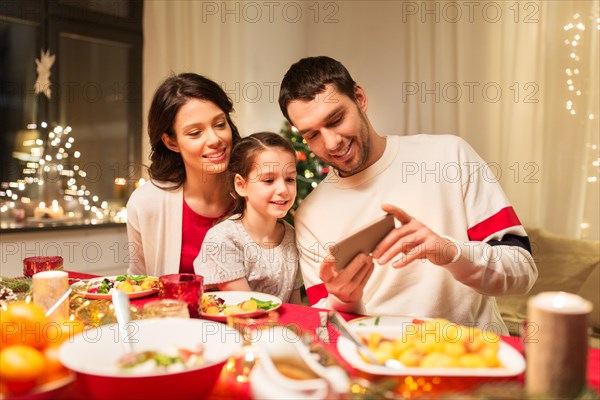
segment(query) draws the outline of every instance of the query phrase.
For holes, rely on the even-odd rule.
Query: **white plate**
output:
[[[406,325],[416,323],[419,321],[426,321],[431,319],[429,318],[418,318],[410,316],[368,316],[364,317],[360,317],[347,322],[351,327],[394,327],[401,328]]]
[[[354,344],[347,339],[340,337],[337,346],[340,355],[355,368],[368,373],[376,375],[397,376],[451,376],[474,377],[507,377],[519,375],[525,370],[525,361],[522,355],[508,344],[501,341],[498,352],[498,358],[502,366],[498,368],[438,368],[416,367],[392,368],[368,363],[360,356]],[[396,319],[394,325],[380,326],[359,326],[360,320],[355,321],[351,329],[361,337],[373,333],[379,333],[387,338],[396,338],[401,337],[403,326],[400,318],[404,319],[404,325],[409,323],[408,317],[384,317]],[[392,322],[391,319],[385,322]]]
[[[97,283],[101,283],[104,279],[108,279],[115,280],[118,276],[107,276],[95,278],[82,280],[71,285],[73,291],[81,295],[86,298],[91,299],[97,299],[112,300],[112,294],[110,293],[105,294],[101,293],[91,293],[83,290],[89,285]],[[126,293],[130,299],[134,299],[143,297],[151,295],[158,292],[158,287],[152,289],[136,292]]]
[[[236,305],[253,297],[262,301],[271,301],[279,304],[268,310],[259,310],[251,312],[239,313],[234,314],[234,316],[249,317],[253,317],[258,316],[267,312],[276,310],[281,306],[282,302],[278,297],[272,295],[259,292],[245,291],[217,291],[213,292],[207,292],[203,295],[214,295],[224,300],[226,305]],[[201,312],[200,314],[203,319],[205,319],[222,322],[226,322],[227,318],[222,312],[216,315],[211,315]]]

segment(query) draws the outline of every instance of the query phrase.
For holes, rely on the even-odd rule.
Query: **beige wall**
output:
[[[106,227],[87,229],[10,233],[3,233],[0,242],[1,248],[0,275],[9,277],[22,275],[24,258],[32,256],[46,256],[59,255],[64,258],[64,270],[83,272],[101,275],[112,275],[125,273],[128,266],[127,259],[127,241],[126,226],[120,227]]]

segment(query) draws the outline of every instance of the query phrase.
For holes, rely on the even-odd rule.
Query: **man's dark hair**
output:
[[[336,90],[354,100],[356,100],[354,89],[356,84],[347,69],[338,61],[326,56],[313,57],[303,58],[291,66],[285,75],[282,81],[279,96],[279,103],[281,111],[287,120],[291,123],[287,110],[289,103],[295,100],[302,100],[309,101],[314,99],[316,95],[324,91],[327,84],[333,84]]]

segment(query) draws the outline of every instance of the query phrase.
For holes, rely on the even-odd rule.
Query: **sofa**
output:
[[[501,314],[511,334],[516,336],[520,335],[520,327],[527,315],[527,300],[530,296],[547,291],[563,291],[578,294],[593,303],[594,308],[590,317],[591,333],[590,344],[595,347],[600,347],[600,241],[577,239],[559,235],[549,232],[543,229],[529,228],[527,232],[532,246],[532,251],[539,273],[537,281],[527,295],[512,295],[500,296],[496,298]]]

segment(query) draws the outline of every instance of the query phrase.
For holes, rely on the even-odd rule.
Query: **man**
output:
[[[527,293],[538,276],[527,236],[516,215],[487,165],[466,142],[455,136],[443,135],[385,136],[378,135],[367,117],[368,99],[364,89],[356,83],[342,64],[328,57],[304,58],[290,67],[282,82],[279,99],[282,112],[308,143],[309,148],[322,160],[333,167],[325,179],[303,202],[296,214],[295,223],[302,272],[311,305],[343,311],[376,315],[409,315],[423,317],[443,317],[455,322],[508,335],[507,329],[499,313],[494,296]],[[346,266],[335,267],[335,258],[327,252],[336,241],[385,213],[394,214],[397,227],[381,241],[371,255],[359,254]]]

